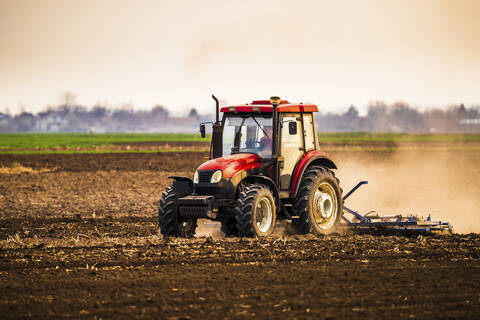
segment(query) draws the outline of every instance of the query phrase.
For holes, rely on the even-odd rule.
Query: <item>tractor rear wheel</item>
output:
[[[172,187],[168,187],[162,194],[159,204],[159,209],[158,214],[160,231],[164,237],[170,237],[168,236],[190,238],[194,236],[197,225],[197,219],[181,219],[178,215],[178,207],[177,202],[178,198],[178,194],[174,192]]]
[[[253,184],[245,187],[244,191],[241,192],[237,200],[236,217],[236,226],[238,230],[238,235],[242,237],[263,237],[271,234],[274,228],[276,219],[276,210],[275,201],[271,191],[266,186],[259,184]]]
[[[337,232],[343,213],[343,206],[342,191],[339,185],[339,182],[331,170],[323,167],[314,167],[307,169],[303,177],[294,203],[294,207],[299,217],[294,223],[294,225],[299,233],[307,233],[311,231],[320,235],[325,235]]]

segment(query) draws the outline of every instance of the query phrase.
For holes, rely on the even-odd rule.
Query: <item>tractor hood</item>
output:
[[[249,153],[241,153],[213,159],[206,162],[199,166],[197,170],[221,170],[224,178],[229,178],[233,177],[237,173],[246,170],[250,170],[259,167],[259,159],[258,155]]]

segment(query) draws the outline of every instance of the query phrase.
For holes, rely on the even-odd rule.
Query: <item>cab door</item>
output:
[[[316,149],[316,137],[313,116],[311,113],[303,114],[303,118],[304,130],[303,130],[305,138],[305,152],[311,151]]]
[[[289,190],[290,181],[296,164],[303,154],[303,137],[304,131],[302,127],[302,123],[299,119],[300,114],[289,113],[281,114],[281,135],[280,139],[281,151],[281,157],[284,159],[280,166],[280,177],[279,181],[280,185],[280,190]],[[289,123],[293,123],[296,123],[296,134],[292,134],[289,129]]]

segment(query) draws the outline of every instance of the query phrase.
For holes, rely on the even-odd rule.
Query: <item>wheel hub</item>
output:
[[[334,223],[337,217],[337,197],[335,191],[331,185],[327,182],[322,182],[319,186],[317,190],[315,190],[312,203],[313,217],[317,225],[322,229],[327,229],[331,227]]]
[[[320,213],[323,218],[328,218],[332,215],[333,207],[332,202],[332,198],[329,194],[321,192],[316,192],[315,195],[315,199],[316,205]]]
[[[256,222],[258,229],[262,232],[267,232],[270,227],[272,223],[273,218],[273,214],[272,207],[269,200],[267,198],[263,198],[258,202],[256,210]]]

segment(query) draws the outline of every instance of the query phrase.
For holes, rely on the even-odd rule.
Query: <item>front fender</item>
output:
[[[187,195],[193,193],[194,187],[193,181],[189,177],[183,176],[170,176],[167,178],[175,180],[174,181],[172,187],[174,192],[181,196]]]
[[[249,184],[256,183],[260,183],[269,187],[273,194],[275,201],[277,213],[280,209],[279,194],[278,189],[273,180],[268,177],[261,175],[251,175],[249,176],[248,176],[242,180],[242,184],[246,183]]]

